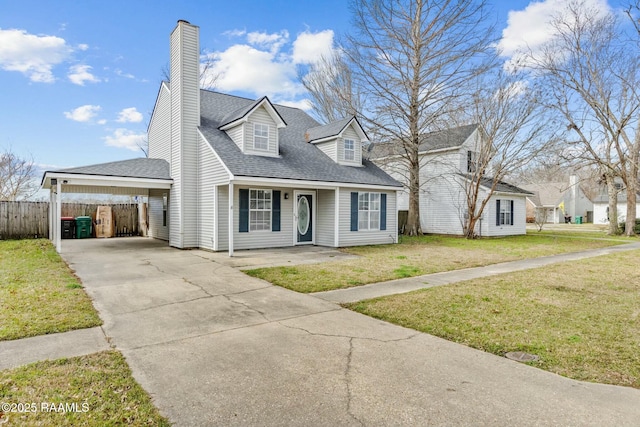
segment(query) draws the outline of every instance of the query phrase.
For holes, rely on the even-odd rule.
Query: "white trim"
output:
[[[123,187],[136,188],[159,189],[170,189],[173,183],[173,179],[163,179],[141,178],[100,175],[77,174],[53,172],[45,172],[42,184],[42,188],[51,188],[51,178],[58,179],[58,182],[65,181],[65,185],[108,187]]]
[[[230,181],[228,185],[229,186],[228,205],[228,253],[231,258],[233,255],[234,249],[233,247],[234,241],[233,237],[234,223],[233,207],[234,203],[234,182]]]
[[[269,188],[249,188],[249,201],[248,214],[249,212],[248,221],[248,233],[272,232],[273,220],[273,189]],[[252,191],[256,192],[256,196],[259,191],[266,192],[270,193],[269,224],[268,229],[258,230],[251,230],[251,214],[252,210],[251,205],[251,193]],[[253,211],[258,212],[265,212],[267,209],[260,209],[254,208]]]
[[[300,190],[294,190],[293,195],[294,199],[293,200],[293,246],[304,245],[315,245],[316,235],[317,199],[316,191]],[[311,223],[312,231],[312,238],[310,242],[298,242],[297,239],[298,235],[297,220],[298,214],[297,216],[298,195],[311,195],[311,213],[312,219]]]
[[[339,248],[340,218],[340,210],[339,206],[340,194],[340,188],[335,186],[334,193],[335,198],[334,203],[335,207],[334,230],[334,246]]]
[[[265,96],[261,101],[240,118],[235,120],[220,127],[219,129],[225,131],[243,123],[248,121],[249,116],[266,103],[269,106],[265,108],[272,119],[276,124],[276,128],[282,128],[287,127],[280,115],[278,114],[270,100]]]
[[[240,185],[259,185],[292,188],[292,187],[314,189],[333,189],[337,186],[347,188],[356,188],[369,189],[377,191],[381,191],[385,190],[392,191],[399,191],[400,187],[368,184],[349,183],[343,182],[315,181],[273,178],[251,177],[235,177],[234,182]]]
[[[214,191],[213,197],[214,201],[213,218],[213,236],[214,234],[213,248],[214,252],[219,250],[219,223],[218,225],[219,219],[218,215],[219,207],[219,196],[218,185],[214,185],[213,191]]]
[[[61,251],[61,202],[62,188],[62,184],[60,180],[58,180],[56,186],[56,204],[55,225],[56,231],[55,242],[56,250],[59,254]]]

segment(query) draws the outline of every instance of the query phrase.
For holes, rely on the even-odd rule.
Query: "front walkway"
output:
[[[203,256],[202,251],[180,251],[150,239],[90,239],[63,242],[63,256],[77,272],[105,323],[102,328],[112,344],[124,354],[137,381],[150,393],[161,412],[177,425],[265,425],[421,425],[465,426],[470,425],[594,425],[635,426],[640,418],[640,390],[574,381],[538,369],[349,311],[331,302],[279,288]]]

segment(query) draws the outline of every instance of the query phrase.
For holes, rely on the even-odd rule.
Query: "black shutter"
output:
[[[358,192],[351,192],[351,213],[350,230],[353,231],[358,231]]]
[[[511,220],[510,225],[514,225],[514,201],[512,200],[510,200],[510,204]]]
[[[380,196],[380,230],[386,230],[387,206],[387,194],[383,192]]]
[[[499,226],[500,224],[500,201],[498,198],[496,201],[496,225]]]
[[[272,193],[272,231],[277,232],[281,231],[281,191],[275,189]]]
[[[249,189],[239,189],[239,232],[249,232]]]

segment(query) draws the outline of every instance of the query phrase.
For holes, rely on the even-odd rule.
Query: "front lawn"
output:
[[[159,414],[147,393],[135,381],[122,355],[116,351],[108,351],[86,356],[35,363],[13,369],[0,371],[0,401],[3,405],[0,409],[0,424],[8,420],[7,426],[113,426],[117,425],[140,426],[168,426],[169,422]]]
[[[97,326],[102,323],[89,298],[82,287],[82,284],[56,252],[52,244],[43,238],[34,240],[18,240],[0,241],[0,340],[8,340]]]
[[[513,351],[521,351],[539,356],[540,360],[530,364],[573,379],[640,388],[640,270],[638,266],[640,251],[632,251],[480,279],[350,304],[346,307],[361,313],[437,336],[501,356]]]
[[[366,284],[465,268],[483,266],[496,263],[604,247],[624,243],[624,239],[620,241],[589,239],[578,239],[571,236],[558,236],[530,234],[529,235],[469,240],[457,237],[431,235],[416,237],[403,237],[400,244],[390,245],[366,246],[342,249],[344,252],[360,256],[359,258],[336,262],[280,267],[262,268],[243,271],[251,276],[260,278],[280,286],[300,292],[309,293],[351,287]]]

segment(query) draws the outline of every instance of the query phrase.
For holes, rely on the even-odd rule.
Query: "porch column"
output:
[[[54,211],[55,201],[53,188],[50,188],[50,197],[48,211],[48,225],[49,223],[48,231],[49,239],[52,243],[54,240]]]
[[[62,186],[61,180],[58,180],[56,186],[56,211],[54,220],[55,224],[56,232],[55,240],[56,250],[59,254],[61,251],[61,199],[62,189],[61,184]]]
[[[228,204],[229,208],[228,213],[228,253],[231,258],[233,256],[234,248],[233,234],[234,226],[234,217],[233,213],[234,195],[234,184],[232,180],[229,183],[228,199],[229,197]]]
[[[340,188],[335,186],[334,193],[334,204],[335,208],[334,219],[334,247],[339,247],[340,223],[340,213],[339,198]]]

